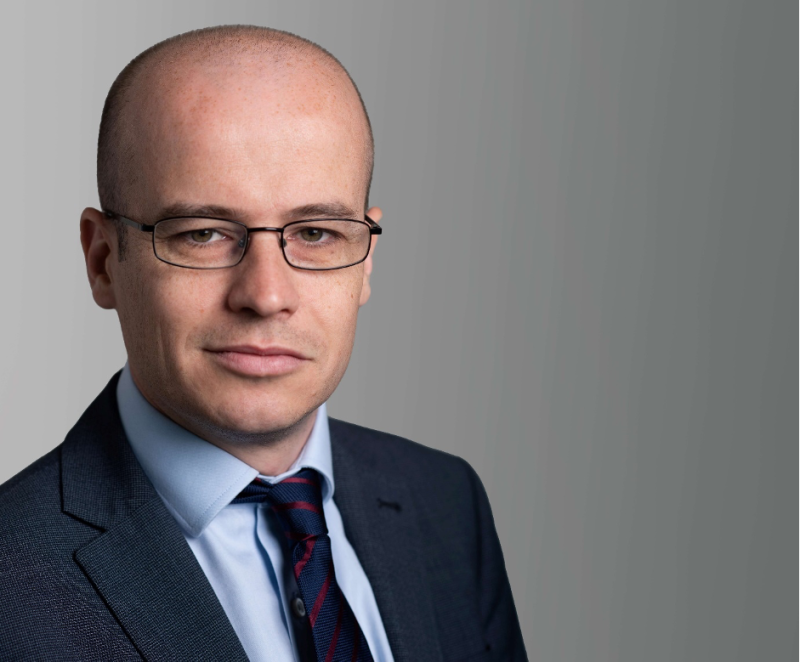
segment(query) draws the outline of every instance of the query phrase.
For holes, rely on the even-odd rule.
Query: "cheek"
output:
[[[205,328],[204,324],[210,316],[215,314],[224,307],[225,295],[225,287],[217,279],[210,277],[208,272],[183,270],[174,268],[167,276],[158,280],[150,292],[150,301],[156,323],[162,335],[161,342],[166,346],[172,346],[177,349],[185,348],[197,334]]]
[[[315,283],[307,285],[306,292],[313,292],[313,296],[307,298],[309,308],[313,308],[321,332],[325,333],[325,340],[328,345],[343,348],[353,343],[358,312],[362,275],[353,268],[353,273],[323,274],[327,279],[317,277]]]
[[[151,357],[148,361],[170,362],[180,359],[180,349],[186,345],[188,338],[200,324],[205,314],[211,307],[215,289],[192,273],[186,273],[173,269],[165,273],[159,268],[151,269],[149,275],[128,281],[120,316],[127,345],[131,345],[128,352],[135,351],[138,355],[146,354]]]

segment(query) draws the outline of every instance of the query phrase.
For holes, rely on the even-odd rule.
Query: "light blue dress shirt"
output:
[[[230,504],[240,491],[258,475],[258,471],[221,449],[195,435],[163,415],[150,405],[137,388],[126,363],[118,383],[117,395],[121,419],[134,453],[167,508],[176,519],[228,617],[250,660],[284,662],[298,659],[281,568],[284,560],[281,529],[270,510],[262,504]],[[360,625],[376,661],[394,662],[371,587],[352,547],[345,536],[342,520],[333,498],[335,488],[327,413],[324,403],[318,410],[312,432],[298,459],[287,472],[275,477],[259,476],[270,482],[277,482],[305,468],[315,469],[323,478],[323,510],[328,528],[337,580]]]

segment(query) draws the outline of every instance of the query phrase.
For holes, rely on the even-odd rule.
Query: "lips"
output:
[[[232,352],[260,356],[272,356],[285,355],[294,357],[300,359],[307,359],[308,357],[296,350],[289,348],[278,346],[273,346],[261,347],[253,345],[238,345],[234,346],[229,346],[208,350],[214,352]]]
[[[300,368],[309,361],[310,357],[295,349],[279,346],[234,345],[221,347],[208,350],[213,357],[227,370],[241,375],[253,377],[265,377],[278,376],[290,373]]]

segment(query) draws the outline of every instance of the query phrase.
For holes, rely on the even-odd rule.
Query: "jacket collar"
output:
[[[63,511],[102,531],[96,538],[76,551],[75,559],[145,659],[206,659],[247,660],[245,653],[223,609],[177,524],[150,483],[128,444],[119,416],[115,392],[119,373],[117,373],[69,433],[61,447]]]
[[[374,432],[330,418],[329,422],[337,487],[334,499],[341,513],[347,537],[355,551],[372,587],[395,662],[437,662],[443,659],[438,643],[435,614],[429,591],[422,536],[418,523],[415,499],[392,457],[393,449]]]
[[[61,447],[63,511],[102,531],[99,536],[75,552],[75,558],[145,659],[203,659],[248,660],[230,623],[174,517],[168,511],[133,454],[121,423],[116,396],[118,372],[77,422]],[[435,615],[426,583],[426,565],[413,495],[396,469],[389,448],[363,429],[329,419],[336,489],[334,499],[340,511],[348,537],[371,584],[396,662],[439,662],[442,658],[435,627]]]

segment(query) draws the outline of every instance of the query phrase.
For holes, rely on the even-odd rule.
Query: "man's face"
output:
[[[106,260],[110,281],[108,295],[94,291],[99,304],[117,308],[134,380],[150,402],[171,418],[206,436],[243,437],[279,431],[297,423],[329,397],[344,374],[353,346],[358,308],[368,300],[371,261],[327,273],[291,268],[283,258],[277,233],[255,233],[243,261],[233,268],[209,270],[179,268],[159,261],[153,253],[150,234],[129,229],[125,260],[117,263],[115,253]],[[187,69],[178,79],[162,79],[135,101],[138,118],[135,182],[125,196],[133,208],[113,210],[144,223],[187,212],[179,208],[208,208],[203,215],[227,217],[253,227],[280,227],[291,221],[316,217],[363,218],[366,181],[364,159],[365,129],[355,93],[338,77],[314,66],[286,75],[263,75],[257,68]],[[263,350],[275,353],[270,356],[253,355]]]

